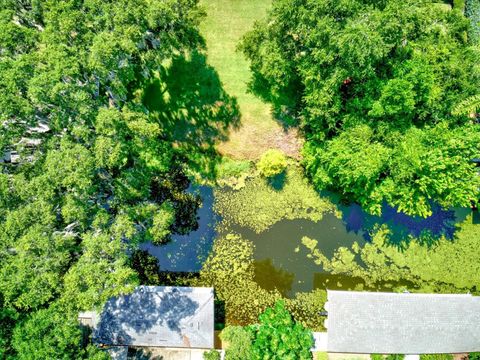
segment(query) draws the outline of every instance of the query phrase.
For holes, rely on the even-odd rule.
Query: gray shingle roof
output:
[[[333,352],[368,353],[393,353],[406,354],[471,352],[480,351],[480,298],[469,295],[443,294],[376,293],[372,292],[328,291],[328,301],[326,305],[328,313],[328,319],[326,325],[328,333],[328,351]]]
[[[94,341],[101,344],[112,345],[181,347],[204,348],[212,348],[214,344],[214,301],[212,288],[166,287],[140,286],[131,294],[110,299],[106,304],[97,322],[93,335]]]

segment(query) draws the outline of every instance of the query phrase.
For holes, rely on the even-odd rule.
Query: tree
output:
[[[259,317],[260,325],[253,325],[249,328],[253,335],[254,340],[252,346],[252,359],[285,359],[289,360],[300,359],[312,359],[311,349],[314,345],[312,333],[301,325],[294,322],[282,301],[278,301],[273,308],[269,308]]]
[[[107,298],[130,292],[138,283],[138,275],[130,266],[128,255],[134,252],[140,242],[151,241],[159,244],[167,242],[171,233],[186,234],[197,226],[196,211],[200,204],[199,198],[187,192],[190,182],[187,174],[209,174],[218,159],[213,144],[225,137],[229,127],[239,121],[237,102],[224,91],[214,70],[206,64],[203,40],[198,33],[198,24],[203,14],[196,0],[84,1],[5,0],[0,2],[0,211],[0,295],[2,301],[0,319],[6,326],[0,337],[0,341],[13,356],[37,358],[80,358],[84,356],[103,357],[78,341],[76,314],[81,310],[100,310]],[[4,149],[16,152],[19,158],[10,163],[3,162]],[[196,77],[191,83],[175,80],[191,75]],[[161,93],[148,102],[152,89]]]
[[[329,188],[342,193],[345,198],[358,202],[373,213],[379,213],[384,201],[409,214],[427,216],[431,213],[431,202],[440,202],[444,207],[467,206],[478,197],[478,185],[471,159],[480,155],[478,141],[480,130],[464,110],[474,108],[480,82],[479,49],[468,42],[469,22],[458,9],[451,10],[433,1],[351,0],[336,1],[282,0],[275,3],[267,19],[258,23],[242,40],[240,47],[251,62],[253,75],[250,85],[251,90],[271,101],[278,111],[285,111],[296,119],[305,134],[304,163],[308,174],[318,189]],[[418,152],[414,147],[405,152],[405,142],[421,146]],[[458,187],[446,184],[459,184],[462,177],[467,185]],[[430,137],[442,134],[440,142]],[[466,135],[468,146],[460,146]],[[413,169],[420,170],[419,180]]]
[[[13,346],[17,352],[19,359],[29,359],[27,360],[52,358],[61,359],[82,358],[82,334],[79,325],[74,317],[65,318],[65,314],[60,313],[53,305],[47,309],[43,309],[38,311],[23,321],[15,328],[13,336]]]
[[[160,285],[160,274],[159,276],[160,268],[157,259],[144,250],[135,250],[131,256],[129,260],[130,267],[135,270],[137,274],[141,285]]]
[[[257,167],[261,174],[268,178],[272,177],[281,173],[286,169],[287,165],[287,160],[285,156],[281,151],[274,149],[270,149],[263,154],[257,163]]]

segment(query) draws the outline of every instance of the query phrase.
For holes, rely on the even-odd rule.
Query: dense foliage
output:
[[[196,30],[201,14],[196,0],[144,0],[24,1],[2,0],[0,6],[0,230],[0,357],[17,356],[32,359],[93,357],[91,351],[85,348],[76,317],[79,311],[100,307],[107,298],[132,290],[138,281],[155,282],[155,265],[135,253],[130,261],[128,256],[142,241],[165,242],[171,233],[185,234],[197,226],[196,212],[200,200],[186,192],[189,182],[185,172],[209,174],[216,160],[215,141],[224,138],[228,126],[238,120],[236,102],[224,92],[214,70],[205,63],[202,39]],[[145,273],[135,273],[131,267],[147,269]]]
[[[292,360],[305,360],[313,358],[310,350],[314,344],[313,337],[311,331],[306,329],[300,324],[294,322],[283,302],[279,300],[273,308],[268,308],[264,313],[259,316],[259,325],[252,325],[249,329],[253,334],[252,355],[252,359],[259,360],[265,359]]]
[[[242,360],[246,359],[259,360],[268,359],[277,360],[303,360],[312,359],[311,349],[314,343],[312,332],[293,320],[285,305],[284,301],[277,301],[273,307],[269,307],[259,316],[258,323],[246,327],[236,326],[229,326],[224,329],[220,335],[223,341],[226,341],[225,360]]]
[[[220,360],[221,358],[221,354],[216,350],[212,349],[212,350],[204,352],[203,355],[203,359],[206,360]]]
[[[431,213],[431,202],[435,201],[444,206],[467,206],[478,199],[480,180],[470,159],[480,156],[480,128],[474,124],[470,114],[458,110],[459,104],[478,93],[480,82],[480,49],[467,41],[467,32],[473,29],[461,11],[427,0],[394,1],[342,0],[281,0],[275,2],[267,20],[258,24],[242,41],[241,48],[250,60],[253,73],[251,89],[273,103],[278,111],[299,121],[307,139],[304,151],[306,169],[314,184],[320,189],[327,187],[340,191],[346,198],[357,201],[372,213],[380,213],[382,204],[386,202],[408,214],[427,216]]]
[[[252,359],[252,333],[245,328],[240,326],[228,326],[220,333],[220,337],[222,341],[226,346],[225,355],[225,360],[237,360]]]

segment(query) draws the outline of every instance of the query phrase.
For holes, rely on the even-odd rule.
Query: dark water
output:
[[[309,251],[301,242],[302,237],[307,236],[318,241],[318,247],[326,257],[331,257],[340,246],[349,247],[355,242],[361,245],[370,240],[370,232],[380,224],[387,224],[392,232],[392,245],[401,247],[409,235],[423,238],[427,246],[435,242],[443,235],[448,239],[452,239],[458,223],[471,213],[470,209],[443,210],[438,206],[434,206],[434,211],[431,217],[425,219],[405,215],[388,206],[384,206],[381,217],[369,215],[362,210],[360,206],[355,204],[347,206],[338,206],[344,216],[338,218],[331,214],[325,214],[322,220],[317,222],[303,219],[279,221],[269,229],[259,234],[248,228],[234,225],[225,231],[236,233],[253,242],[255,246],[255,277],[259,285],[267,289],[277,289],[286,296],[292,296],[298,292],[305,292],[317,288],[342,289],[349,290],[365,288],[362,279],[325,273],[321,267],[308,257]],[[199,229],[186,236],[174,236],[171,242],[165,245],[157,246],[145,243],[142,247],[158,258],[161,270],[194,272],[200,270],[203,262],[212,248],[213,241],[216,236],[215,224],[220,220],[213,210],[214,197],[212,189],[208,187],[197,187],[195,191],[199,192],[203,200],[203,204],[198,213]],[[388,289],[389,284],[384,285],[375,290]]]
[[[198,222],[199,226],[197,230],[192,232],[187,235],[173,235],[171,241],[164,245],[157,246],[150,243],[142,244],[140,249],[147,250],[159,260],[159,266],[162,271],[198,272],[201,268],[212,247],[214,238],[216,237],[215,225],[218,220],[218,216],[213,212],[213,189],[206,186],[189,189],[192,192],[201,194],[202,200],[202,204],[197,213]]]

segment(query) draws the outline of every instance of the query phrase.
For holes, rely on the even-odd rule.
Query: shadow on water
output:
[[[201,186],[194,188],[190,188],[188,192],[195,193],[200,193],[202,200],[202,204],[197,213],[198,223],[198,229],[186,235],[172,235],[169,243],[163,245],[157,246],[150,243],[142,244],[140,248],[147,251],[158,259],[159,265],[161,271],[190,272],[196,272],[200,270],[213,245],[213,241],[216,236],[215,225],[218,220],[218,217],[213,210],[213,188],[205,186]]]
[[[275,288],[286,296],[292,296],[298,292],[308,292],[315,288],[315,278],[321,274],[325,274],[320,266],[316,264],[310,256],[310,252],[301,242],[302,237],[306,236],[318,240],[318,246],[327,257],[331,257],[340,246],[351,246],[355,241],[361,245],[366,242],[361,233],[348,232],[342,220],[331,214],[326,214],[321,221],[317,222],[303,219],[279,221],[269,229],[259,234],[248,228],[234,225],[230,227],[229,231],[240,234],[254,243],[255,271],[256,280],[263,288],[271,290]]]
[[[426,218],[409,216],[403,213],[398,212],[395,208],[385,204],[382,210],[382,216],[375,216],[367,213],[357,204],[353,204],[348,206],[338,206],[342,212],[347,231],[362,234],[365,240],[369,241],[371,232],[380,224],[385,224],[389,227],[391,234],[389,239],[393,245],[401,246],[408,239],[409,235],[413,236],[428,245],[432,245],[436,241],[443,236],[448,239],[452,240],[457,229],[457,223],[465,220],[470,211],[469,209],[464,209],[444,210],[437,204],[432,205],[432,215]]]
[[[271,258],[269,258],[262,260],[255,260],[254,267],[254,272],[256,281],[263,287],[268,290],[272,290],[277,289],[282,295],[286,296],[292,289],[293,282],[295,278],[295,274],[292,272],[288,272],[280,268],[275,267]]]
[[[270,185],[273,189],[277,191],[281,191],[283,188],[286,182],[286,179],[287,175],[286,171],[284,171],[272,177],[268,180]]]

